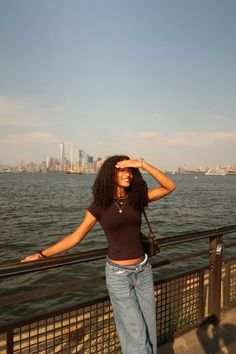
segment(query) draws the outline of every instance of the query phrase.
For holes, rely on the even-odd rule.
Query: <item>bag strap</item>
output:
[[[153,238],[156,238],[151,226],[149,221],[145,210],[143,210],[143,214],[145,218],[147,224],[151,234],[155,237]]]

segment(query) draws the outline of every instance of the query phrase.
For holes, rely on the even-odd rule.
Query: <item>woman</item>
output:
[[[52,246],[31,256],[27,257],[22,261],[38,260],[58,254],[75,246],[80,242],[98,221],[101,225],[106,235],[108,242],[108,253],[105,270],[107,286],[113,309],[116,326],[122,349],[124,354],[155,354],[157,349],[156,336],[156,313],[152,271],[143,250],[140,234],[142,212],[148,203],[162,198],[174,190],[176,186],[172,180],[158,169],[142,159],[138,160],[121,155],[115,155],[107,159],[103,164],[93,186],[93,194],[94,200],[87,210],[84,218],[77,230]],[[148,189],[139,169],[143,169],[157,181],[158,185],[154,188]]]

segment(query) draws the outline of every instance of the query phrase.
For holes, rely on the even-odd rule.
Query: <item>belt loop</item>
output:
[[[146,264],[148,258],[146,253],[145,252],[144,259],[139,265],[140,266],[144,265],[145,264]]]

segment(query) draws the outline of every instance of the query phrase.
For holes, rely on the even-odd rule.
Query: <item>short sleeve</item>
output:
[[[101,217],[102,213],[102,209],[93,202],[92,202],[88,208],[87,209],[98,221]]]

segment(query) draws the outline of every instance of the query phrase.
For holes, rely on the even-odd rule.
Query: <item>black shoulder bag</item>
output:
[[[152,230],[150,223],[146,214],[145,210],[143,210],[143,214],[147,223],[149,230],[149,231],[148,235],[143,235],[145,234],[141,233],[141,238],[144,250],[148,257],[151,257],[159,253],[160,251],[160,247],[158,244],[157,238],[156,237]]]

